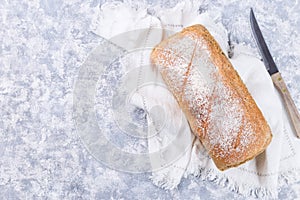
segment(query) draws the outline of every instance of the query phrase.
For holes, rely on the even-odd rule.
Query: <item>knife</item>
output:
[[[285,103],[286,107],[288,111],[295,130],[298,137],[299,139],[300,137],[300,116],[297,108],[294,103],[286,85],[274,61],[266,44],[256,19],[254,15],[253,9],[251,7],[250,14],[250,20],[252,32],[254,36],[256,42],[264,63],[266,68],[268,71],[272,79],[273,83],[278,90],[281,94]]]

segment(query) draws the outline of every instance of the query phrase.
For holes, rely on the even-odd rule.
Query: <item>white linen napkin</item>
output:
[[[238,167],[221,172],[217,169],[201,143],[197,140],[190,130],[188,123],[172,94],[167,90],[159,74],[151,69],[149,59],[152,48],[162,40],[175,31],[179,31],[184,27],[194,24],[203,24],[217,40],[223,51],[227,54],[228,47],[226,30],[217,19],[211,19],[209,13],[197,14],[199,4],[195,5],[187,0],[170,9],[156,8],[155,15],[149,15],[146,8],[136,9],[122,3],[111,3],[105,4],[101,7],[92,27],[94,33],[111,40],[118,45],[128,50],[139,49],[134,55],[126,59],[130,69],[138,68],[145,77],[136,77],[141,80],[146,77],[150,84],[145,87],[141,87],[131,96],[130,103],[146,111],[148,124],[148,144],[149,152],[158,152],[165,148],[169,150],[162,152],[160,157],[150,157],[153,170],[151,178],[154,184],[167,189],[173,189],[177,187],[183,177],[192,174],[198,176],[204,180],[210,180],[246,196],[265,197],[276,197],[279,184],[291,182],[300,180],[297,174],[300,170],[300,140],[296,139],[281,97],[275,89],[271,79],[262,62],[254,56],[252,49],[242,44],[236,44],[234,54],[230,60],[246,85],[269,124],[273,133],[273,139],[266,151],[252,160]],[[117,36],[129,31],[128,40]],[[138,89],[142,82],[136,81]],[[144,31],[136,31],[142,29]]]

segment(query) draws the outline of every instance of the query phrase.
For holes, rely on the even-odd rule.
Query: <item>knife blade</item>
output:
[[[264,63],[270,75],[271,75],[278,72],[278,69],[272,57],[264,39],[261,31],[259,27],[256,19],[254,15],[253,9],[251,7],[250,14],[250,22],[252,30],[254,34],[255,39],[257,43],[257,45],[259,49]]]
[[[250,10],[250,21],[252,32],[261,55],[266,68],[268,71],[270,75],[275,86],[281,94],[282,96],[289,114],[297,136],[300,138],[300,115],[296,106],[293,100],[283,79],[273,59],[267,46],[263,36],[256,19],[252,7]]]

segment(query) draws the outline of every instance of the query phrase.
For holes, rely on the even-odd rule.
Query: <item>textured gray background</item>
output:
[[[72,93],[79,69],[91,51],[101,43],[101,39],[91,31],[92,18],[97,14],[98,6],[105,2],[100,0],[86,1],[72,0],[63,2],[58,0],[25,1],[9,0],[0,0],[0,109],[0,199],[7,199],[149,199],[167,199],[171,198],[190,199],[244,199],[242,197],[214,184],[191,177],[183,180],[176,191],[168,192],[154,186],[148,179],[149,174],[130,174],[111,170],[95,160],[87,151],[77,135],[72,117]],[[223,25],[232,33],[232,39],[236,42],[243,42],[254,46],[248,22],[249,8],[253,7],[272,53],[298,107],[300,108],[300,5],[297,1],[269,1],[212,0],[204,2],[199,11],[212,10],[221,13]],[[281,187],[279,196],[282,199],[300,199],[300,182],[292,185]],[[171,7],[175,5],[175,1],[154,1],[145,2],[150,6],[159,5],[163,7]],[[140,4],[136,1],[125,1],[133,5]]]

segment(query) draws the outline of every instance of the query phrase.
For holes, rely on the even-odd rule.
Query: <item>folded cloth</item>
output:
[[[173,189],[177,187],[183,177],[193,174],[205,180],[213,181],[230,189],[246,196],[265,197],[276,197],[279,185],[300,180],[297,174],[300,170],[300,140],[296,139],[281,97],[275,89],[271,79],[262,62],[253,54],[254,50],[242,44],[235,44],[234,55],[230,60],[247,87],[270,126],[273,134],[272,142],[266,150],[254,159],[238,167],[221,172],[216,167],[199,140],[192,133],[185,117],[174,98],[167,88],[159,74],[150,67],[149,56],[153,47],[169,35],[187,26],[194,24],[204,24],[219,43],[223,51],[227,54],[228,46],[226,29],[216,19],[212,20],[209,13],[197,14],[199,6],[187,1],[180,3],[172,9],[157,8],[153,15],[149,15],[146,8],[135,9],[122,3],[109,3],[102,6],[98,15],[95,19],[93,29],[94,33],[111,40],[118,45],[130,51],[138,49],[135,55],[127,59],[127,64],[140,70],[140,74],[146,75],[148,83],[144,85],[145,81],[135,81],[137,90],[131,96],[130,103],[145,110],[147,114],[148,130],[148,144],[149,152],[161,152],[160,156],[150,157],[153,172],[151,178],[154,184],[167,189]],[[118,39],[118,35],[126,33],[129,39],[124,40],[124,35]],[[137,80],[142,79],[141,77],[136,77]]]

